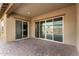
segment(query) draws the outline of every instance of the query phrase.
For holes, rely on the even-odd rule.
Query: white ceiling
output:
[[[27,3],[25,4],[20,4],[20,6],[14,10],[15,13],[28,17],[32,18],[33,17],[38,16],[42,14],[56,10],[70,5],[72,4],[64,3]]]

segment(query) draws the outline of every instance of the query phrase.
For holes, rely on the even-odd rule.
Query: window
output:
[[[19,39],[24,38],[28,36],[28,26],[27,22],[23,21],[16,20],[16,39]]]
[[[55,18],[53,24],[54,35],[54,39],[55,41],[59,41],[62,42],[62,37],[63,39],[62,33],[63,35],[62,28],[62,24],[63,26],[62,21],[62,17],[58,18]]]
[[[35,25],[35,36],[38,37],[39,37],[39,22],[36,22]]]
[[[62,42],[63,40],[63,29],[62,31],[63,27],[63,18],[61,17],[57,17],[55,18],[51,19],[53,18],[49,19],[48,19],[44,21],[40,21],[35,23],[35,36],[39,38],[43,38],[56,41]]]
[[[23,37],[27,37],[28,30],[27,27],[28,29],[27,22],[23,22]]]
[[[40,38],[45,38],[45,21],[40,21]]]
[[[52,40],[53,39],[52,35],[53,37],[53,20],[52,19],[50,20],[46,20],[46,39],[48,39]]]
[[[20,21],[16,20],[16,39],[18,39],[22,38],[22,21]]]

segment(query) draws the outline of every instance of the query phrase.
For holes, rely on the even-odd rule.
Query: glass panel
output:
[[[55,41],[59,41],[62,42],[63,38],[62,25],[63,25],[62,21],[62,17],[58,18],[55,18],[53,24],[54,35],[54,39]]]
[[[46,23],[46,38],[52,40],[53,38],[53,21],[51,20],[47,20]]]
[[[35,22],[35,37],[39,37],[39,22]]]
[[[16,39],[18,39],[22,38],[22,22],[17,20],[16,21]]]
[[[27,23],[28,22],[23,22],[23,37],[27,37],[28,33],[28,29],[26,28],[28,28]]]
[[[45,21],[40,21],[40,38],[45,38]]]

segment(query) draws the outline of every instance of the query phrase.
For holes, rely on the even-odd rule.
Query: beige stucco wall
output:
[[[0,39],[1,37],[1,19],[0,21]]]
[[[77,4],[77,41],[76,39],[77,45],[76,44],[77,47],[79,52],[79,4]]]
[[[14,41],[15,39],[15,32],[16,34],[15,29],[15,20],[17,20],[13,17],[9,17],[8,19],[7,17],[6,24],[6,34],[7,32],[6,36],[6,40],[9,41]]]
[[[37,20],[45,18],[52,17],[58,15],[65,14],[64,17],[64,42],[65,44],[76,45],[76,5],[71,5],[73,6],[69,6],[55,11],[47,13],[48,14],[45,14],[32,18],[31,23],[31,37],[34,38],[35,38],[35,20]]]
[[[3,34],[1,35],[2,37],[2,39],[4,42],[9,41],[14,41],[15,39],[15,18],[11,17],[7,18],[7,14],[5,14],[2,18],[4,26],[3,29]]]
[[[4,16],[2,18],[4,26],[3,29],[3,34],[1,34],[1,38],[3,42],[4,41],[5,43],[6,39],[6,16],[8,15],[4,14]]]

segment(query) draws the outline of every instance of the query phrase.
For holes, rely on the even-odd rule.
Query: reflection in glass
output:
[[[53,20],[51,19],[44,21],[36,22],[35,25],[35,36],[41,38],[45,38],[51,40],[62,42],[63,40],[63,29],[62,31],[63,27],[62,28],[63,24],[62,17],[57,17],[59,18],[54,18]]]
[[[22,22],[17,20],[16,21],[16,39],[18,39],[22,38]]]
[[[63,37],[62,34],[63,34],[62,31],[62,24],[63,26],[62,21],[62,17],[58,18],[55,18],[53,24],[54,37],[55,42],[56,41],[58,41],[62,42]]]
[[[47,20],[46,23],[46,38],[52,40],[53,38],[53,34],[52,36],[53,32],[53,21],[51,20]]]
[[[28,30],[27,27],[28,29],[27,23],[28,22],[23,22],[23,37],[27,37],[28,31]]]
[[[35,37],[39,37],[39,22],[35,22]]]
[[[40,38],[45,38],[45,21],[40,21]]]

